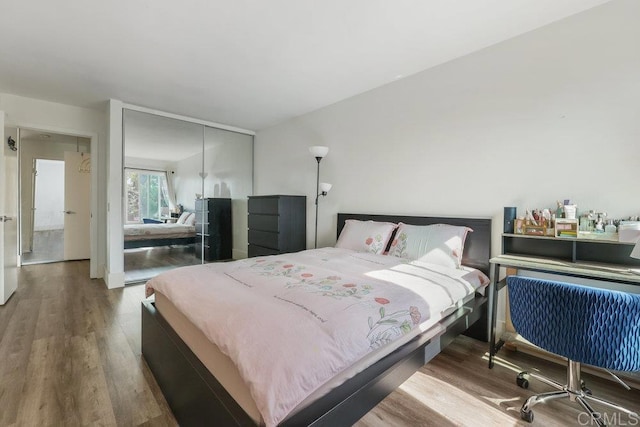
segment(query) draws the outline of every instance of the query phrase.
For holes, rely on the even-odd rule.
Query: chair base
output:
[[[539,394],[529,397],[522,406],[520,413],[522,419],[528,422],[533,422],[533,415],[532,408],[537,404],[561,398],[569,398],[572,402],[577,402],[586,412],[590,416],[592,421],[595,425],[602,426],[606,425],[605,420],[601,412],[594,410],[588,401],[598,403],[627,414],[638,419],[638,414],[612,402],[606,400],[592,395],[591,391],[586,387],[584,382],[580,379],[580,363],[568,359],[567,378],[567,384],[563,385],[553,380],[536,373],[524,371],[519,373],[515,382],[522,388],[528,388],[529,378],[534,378],[558,390]]]

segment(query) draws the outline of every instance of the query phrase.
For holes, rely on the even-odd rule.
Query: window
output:
[[[144,218],[156,219],[160,219],[162,211],[168,211],[169,205],[167,178],[166,172],[160,172],[137,169],[125,169],[126,193],[126,223],[142,223]]]

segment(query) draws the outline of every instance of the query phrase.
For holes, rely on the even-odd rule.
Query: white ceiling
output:
[[[109,98],[158,109],[253,130],[261,129],[421,71],[609,1],[605,0],[205,0],[89,0],[85,1],[1,0],[0,9],[3,19],[0,28],[0,91],[80,106],[96,107]]]
[[[30,141],[44,144],[53,143],[74,144],[79,146],[82,150],[86,150],[90,149],[90,139],[83,137],[78,137],[69,135],[38,131],[21,128],[20,133],[20,141]]]
[[[147,159],[167,161],[179,161],[203,152],[203,126],[188,122],[126,109],[124,113],[124,156],[140,159]]]

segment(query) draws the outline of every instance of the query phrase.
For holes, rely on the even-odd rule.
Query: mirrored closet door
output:
[[[203,244],[204,251],[203,256],[205,261],[246,258],[247,254],[247,208],[248,196],[252,195],[253,189],[253,136],[222,129],[210,127],[205,127],[203,162],[203,185],[203,205],[209,205],[208,221],[210,229],[210,235]]]
[[[246,235],[247,197],[252,194],[253,148],[253,137],[246,134],[210,127],[201,124],[124,108],[123,115],[124,166],[123,177],[124,270],[126,283],[135,283],[147,280],[164,271],[177,267],[246,257],[247,239]]]

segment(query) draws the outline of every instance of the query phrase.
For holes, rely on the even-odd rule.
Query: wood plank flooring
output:
[[[534,409],[535,419],[533,424],[522,421],[519,414],[520,409],[526,398],[534,394],[553,391],[547,386],[532,379],[528,391],[516,386],[515,379],[518,372],[531,369],[539,370],[541,374],[564,383],[566,376],[566,366],[557,364],[520,352],[501,351],[492,370],[487,369],[486,349],[484,344],[461,335],[439,355],[421,369],[357,423],[358,427],[373,426],[572,426],[593,425],[588,418],[579,411],[577,404],[570,403],[568,399],[557,400],[546,404],[538,404]],[[582,376],[595,395],[620,404],[629,409],[640,412],[640,390],[627,391],[614,382],[586,374]],[[595,409],[601,410],[617,422],[608,425],[640,425],[640,419],[627,416],[593,404]]]
[[[128,249],[124,250],[124,261],[125,283],[129,284],[131,283],[144,282],[165,271],[182,266],[196,265],[202,262],[195,254],[194,245],[173,245],[171,246],[165,246],[144,248]]]
[[[140,302],[144,295],[143,285],[108,291],[102,280],[88,280],[88,261],[25,266],[20,269],[18,289],[5,306],[0,307],[0,426],[81,425],[176,425],[175,420],[140,354]]]
[[[0,310],[0,426],[86,425],[129,426],[175,426],[176,422],[140,353],[140,302],[144,296],[144,286],[138,285],[108,291],[102,281],[88,279],[88,261],[25,266],[21,268],[18,291]],[[486,345],[465,337],[461,337],[360,420],[356,426],[507,426],[528,425],[519,419],[519,409],[526,397],[535,392],[547,391],[547,387],[533,381],[529,391],[515,385],[515,375],[521,368],[533,366],[558,379],[564,378],[564,367],[522,353],[502,351],[493,371],[486,368]],[[578,409],[566,400],[535,407],[535,425],[555,426],[580,425]],[[596,395],[621,403],[632,409],[640,410],[640,390],[627,392],[615,383],[598,378],[587,377],[588,385]],[[631,420],[619,418],[619,425],[639,425]]]

